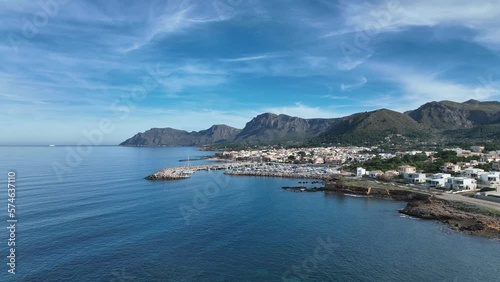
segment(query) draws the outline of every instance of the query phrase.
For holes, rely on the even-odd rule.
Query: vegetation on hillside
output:
[[[446,163],[469,162],[473,160],[478,160],[479,156],[467,157],[458,157],[456,152],[452,151],[438,151],[433,157],[435,161],[431,161],[431,158],[426,156],[425,154],[407,155],[400,157],[396,157],[389,159],[383,159],[379,157],[376,157],[364,163],[356,165],[351,165],[350,168],[354,169],[359,165],[368,170],[380,170],[384,171],[391,170],[395,170],[402,165],[408,165],[415,166],[417,170],[432,173],[436,173],[441,171],[441,167]]]

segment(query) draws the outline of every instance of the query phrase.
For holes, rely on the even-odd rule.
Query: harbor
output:
[[[151,180],[178,180],[187,179],[191,177],[191,175],[199,171],[224,170],[228,170],[237,168],[242,167],[249,166],[256,163],[246,162],[227,162],[225,163],[211,164],[205,165],[189,166],[171,167],[163,169],[148,176],[144,179]]]
[[[326,179],[332,175],[338,173],[338,170],[323,165],[291,164],[266,163],[246,162],[232,162],[230,163],[223,163],[192,166],[186,166],[165,168],[146,177],[147,180],[180,180],[189,178],[198,171],[225,170],[224,174],[228,175],[243,176],[279,177],[286,178],[322,179]]]
[[[224,174],[228,175],[245,176],[275,177],[288,178],[318,179],[325,179],[329,178],[334,174],[338,174],[339,171],[324,165],[292,164],[270,163],[261,163],[257,165],[240,167],[225,171]]]

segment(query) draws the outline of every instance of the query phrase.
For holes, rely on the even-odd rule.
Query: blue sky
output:
[[[241,128],[254,116],[263,112],[281,113],[304,117],[335,117],[382,108],[405,111],[434,100],[498,100],[500,92],[500,7],[496,1],[483,0],[480,5],[473,1],[451,0],[429,1],[307,1],[263,0],[151,1],[90,1],[62,0],[20,1],[0,0],[1,31],[0,100],[3,109],[0,113],[1,144],[76,144],[85,137],[84,132],[95,132],[104,120],[110,125],[99,144],[116,144],[138,132],[154,127],[170,127],[189,130],[199,130],[222,123]]]

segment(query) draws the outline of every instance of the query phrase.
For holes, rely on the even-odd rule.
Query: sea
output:
[[[298,193],[282,190],[281,186],[298,186],[299,182],[312,180],[233,176],[226,176],[220,171],[201,171],[186,180],[159,182],[147,181],[144,177],[165,167],[187,165],[179,160],[189,158],[192,165],[211,162],[193,160],[213,153],[189,147],[173,148],[141,148],[109,146],[83,148],[58,146],[28,147],[0,147],[0,181],[3,187],[0,196],[0,281],[289,281],[500,281],[500,242],[455,232],[442,223],[403,216],[397,211],[405,206],[404,202],[322,193]],[[15,175],[15,211],[13,217],[8,214],[8,174]],[[15,248],[15,265],[9,265],[11,248]],[[15,247],[8,245],[14,233]],[[8,229],[15,219],[15,230]],[[11,266],[15,266],[15,274],[10,273]]]

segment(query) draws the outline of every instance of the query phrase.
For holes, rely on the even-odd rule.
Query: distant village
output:
[[[421,155],[427,156],[427,162],[434,162],[438,160],[434,151],[409,151],[390,153],[379,152],[378,147],[334,147],[300,148],[285,149],[281,148],[272,148],[257,150],[226,151],[221,153],[217,153],[216,157],[220,159],[244,161],[319,165],[328,167],[337,168],[336,172],[345,175],[356,177],[363,177],[386,181],[394,181],[429,189],[441,189],[450,193],[477,192],[476,198],[500,202],[500,151],[484,152],[484,146],[473,146],[467,149],[457,148],[447,148],[442,150],[455,152],[457,157],[469,160],[465,162],[447,162],[442,165],[439,173],[420,171],[414,166],[407,164],[403,164],[394,169],[386,170],[366,170],[362,164],[375,158],[387,160],[399,157]],[[487,171],[478,167],[484,167],[485,164],[490,164],[491,170]]]

